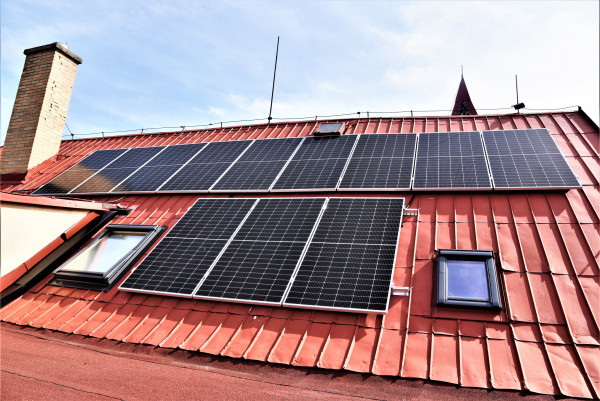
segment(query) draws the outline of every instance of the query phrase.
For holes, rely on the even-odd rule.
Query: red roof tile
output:
[[[584,186],[567,192],[431,192],[394,194],[414,199],[410,207],[419,211],[417,216],[405,216],[399,242],[393,284],[410,288],[409,296],[392,296],[387,315],[341,313],[234,304],[126,293],[114,287],[107,294],[48,285],[46,280],[0,310],[2,321],[136,344],[144,344],[289,365],[351,371],[441,381],[466,387],[518,390],[585,398],[599,397],[600,253],[600,167],[598,130],[582,112],[486,116],[347,119],[350,133],[425,132],[522,128],[548,128]],[[95,150],[237,139],[306,136],[315,128],[317,122],[292,122],[277,124],[64,141],[57,161],[40,170],[23,184],[2,183],[2,191],[25,191],[35,189]],[[435,250],[442,248],[493,250],[497,253],[504,308],[501,312],[477,311],[436,306],[433,299]],[[114,223],[173,225],[198,198],[215,195],[179,194],[90,197],[99,202],[116,201],[132,210],[128,216],[119,216]]]

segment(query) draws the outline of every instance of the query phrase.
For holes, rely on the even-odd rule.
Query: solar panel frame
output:
[[[246,219],[241,223],[236,232],[224,249],[222,253],[209,269],[202,280],[195,289],[193,295],[193,299],[201,299],[219,301],[276,306],[281,306],[289,285],[289,277],[286,285],[278,302],[243,298],[234,298],[221,296],[201,295],[197,295],[206,281],[211,278],[211,274],[222,257],[233,243],[240,246],[246,243],[251,246],[258,243],[263,243],[265,248],[271,243],[289,244],[291,248],[296,242],[302,249],[295,264],[290,276],[294,274],[298,265],[302,260],[311,237],[318,226],[326,204],[329,198],[321,197],[308,197],[304,198],[298,197],[293,198],[258,198],[259,200],[253,209],[249,213]],[[323,200],[309,234],[305,241],[278,241],[258,240],[236,239],[239,234],[244,230],[246,222],[254,218],[252,214],[257,206],[261,202],[276,201],[279,200],[299,201],[306,200]],[[252,234],[247,231],[246,235]]]
[[[385,308],[379,309],[348,308],[340,307],[322,306],[311,304],[310,305],[301,303],[287,302],[288,297],[293,287],[298,275],[300,269],[312,244],[319,244],[325,247],[329,242],[321,242],[313,241],[316,233],[323,220],[325,209],[319,218],[319,221],[308,242],[302,257],[299,261],[294,274],[291,279],[283,299],[282,306],[287,307],[291,307],[305,309],[313,309],[339,311],[357,313],[387,313],[391,296],[391,290],[393,283],[393,277],[398,250],[398,243],[404,215],[404,210],[406,206],[404,197],[393,198],[391,197],[345,198],[334,197],[328,198],[328,202],[333,199],[348,200],[364,199],[367,200],[387,200],[394,199],[401,200],[401,204],[399,222],[397,230],[395,234],[395,239],[394,244],[385,245],[381,244],[356,244],[360,246],[373,246],[377,247],[388,246],[393,247],[393,258],[391,258],[391,263],[389,276],[385,282],[388,283],[387,297],[385,303]],[[351,246],[354,243],[344,243]]]
[[[227,248],[230,243],[246,220],[258,202],[260,198],[229,198],[225,199],[219,198],[199,198],[177,222],[173,226],[163,237],[159,239],[155,245],[134,268],[126,277],[122,284],[119,286],[119,290],[139,293],[154,294],[190,298],[196,291],[203,279],[220,258]],[[186,232],[191,228],[182,228],[189,220],[184,218],[195,206],[203,201],[228,202],[236,203],[241,202],[243,207],[243,201],[253,201],[250,207],[246,212],[244,216],[230,234],[223,237],[215,236],[210,231],[206,237],[214,237],[210,238],[195,237],[197,238],[188,237],[184,239],[193,242],[194,240],[211,242],[215,243],[219,242],[224,244],[219,249],[216,255],[211,263],[197,280],[197,282],[190,291],[184,293],[173,291],[160,291],[141,288],[134,288],[134,286],[128,286],[128,281],[139,269],[143,267],[147,259],[153,257],[153,253],[155,249],[160,250],[164,245],[164,241],[177,240],[182,239],[177,234],[181,231]],[[191,223],[194,220],[190,219]]]
[[[552,137],[551,133],[545,128],[531,129],[491,130],[482,130],[482,137],[488,160],[490,174],[493,184],[494,190],[517,190],[522,191],[547,189],[566,190],[581,187],[581,182],[569,164],[566,158]],[[522,132],[519,139],[525,137],[529,131],[536,134],[542,133],[547,139],[545,143],[543,140],[535,144],[530,141],[529,146],[525,143],[527,150],[531,153],[515,152],[507,141],[503,152],[498,150],[496,141],[489,136],[504,135],[505,140],[507,133],[517,133]],[[508,185],[510,177],[506,176],[506,185],[500,184],[502,177],[500,173],[506,173],[505,165],[511,162],[515,165],[513,171],[522,182],[531,177],[521,177],[526,174],[525,169],[519,167],[535,167],[536,171],[541,171],[548,181],[549,185],[535,185],[536,177],[531,173],[532,185]],[[557,173],[560,180],[564,182],[568,179],[574,179],[573,185],[552,185],[548,173],[554,168],[553,173]],[[519,158],[523,160],[519,166],[514,160]],[[523,150],[523,143],[519,142],[518,146]],[[499,162],[503,167],[497,167]],[[550,160],[545,167],[546,160]],[[542,152],[538,149],[543,146]],[[549,156],[556,157],[551,160]],[[559,164],[555,163],[560,160]]]
[[[411,188],[412,191],[484,191],[493,189],[488,160],[485,151],[482,134],[478,131],[458,131],[454,132],[440,132],[418,133],[417,143]],[[476,157],[480,164],[472,171],[474,179],[478,182],[480,176],[482,181],[483,186],[468,186],[465,184],[461,186],[439,186],[427,185],[427,177],[424,185],[417,184],[417,180],[422,179],[421,175],[428,165],[427,162],[430,159],[439,165],[445,163],[447,164],[445,171],[449,171],[452,167],[452,163],[453,159],[461,159],[455,165],[459,166],[462,173],[466,171],[464,167],[463,159],[471,159],[472,162],[476,162]],[[425,146],[425,142],[421,142],[421,138],[424,136],[446,135],[449,139],[458,139],[458,134],[476,134],[479,140],[478,142],[481,146],[481,155],[468,154],[464,156],[452,155],[452,145],[445,148],[440,147],[439,144],[433,143],[432,148],[440,152],[448,153],[443,155],[419,156],[421,145]],[[453,177],[449,175],[446,177],[437,176],[436,182],[447,178],[451,181]],[[473,145],[470,141],[468,145]],[[462,144],[458,143],[459,148]],[[487,180],[483,179],[487,176]]]
[[[418,139],[415,133],[387,133],[383,134],[360,134],[356,142],[355,147],[349,157],[346,168],[340,179],[336,188],[337,191],[355,192],[378,191],[410,191],[412,187],[416,157]],[[354,186],[343,187],[344,180],[347,176],[348,172],[353,164],[357,164],[360,166],[361,162],[368,160],[386,160],[389,159],[391,164],[395,159],[403,159],[399,162],[401,163],[406,161],[404,159],[410,159],[411,166],[410,168],[407,186],[397,186],[393,187],[379,186],[368,187],[362,186],[358,187]],[[367,136],[376,138],[383,135],[392,135],[413,136],[415,138],[411,157],[403,157],[388,156],[376,158],[377,157],[367,157],[359,156],[357,157],[355,149],[360,146],[360,137]]]

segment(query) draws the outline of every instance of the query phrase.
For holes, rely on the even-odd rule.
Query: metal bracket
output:
[[[392,295],[403,296],[409,296],[411,287],[396,286],[392,286]]]

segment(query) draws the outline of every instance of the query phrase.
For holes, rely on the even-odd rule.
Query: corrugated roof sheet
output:
[[[411,287],[410,296],[392,296],[389,311],[385,316],[290,309],[164,297],[120,292],[116,286],[107,293],[48,285],[48,279],[0,310],[2,321],[95,337],[270,362],[441,381],[467,387],[518,390],[586,398],[600,398],[600,282],[600,168],[598,128],[581,112],[487,116],[350,119],[348,133],[423,132],[527,128],[548,128],[584,187],[566,192],[485,192],[469,193],[437,192],[405,193],[407,200],[415,195],[411,208],[418,209],[418,216],[404,216],[394,274],[394,285]],[[436,307],[433,297],[434,251],[441,248],[490,249],[498,253],[504,308],[497,312]],[[307,136],[317,122],[294,122],[277,124],[81,140],[64,141],[57,161],[24,183],[4,185],[2,191],[26,192],[35,189],[95,150],[238,139]],[[200,195],[163,195],[96,197],[97,201],[115,201],[134,210],[114,223],[173,225]]]

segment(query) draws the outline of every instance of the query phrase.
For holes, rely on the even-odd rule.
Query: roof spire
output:
[[[463,71],[463,67],[461,64],[461,79],[452,111],[451,115],[477,115],[476,110],[471,100],[466,84],[464,80]]]

